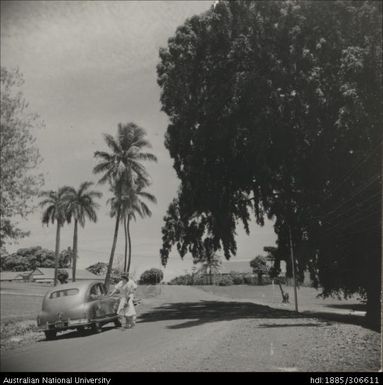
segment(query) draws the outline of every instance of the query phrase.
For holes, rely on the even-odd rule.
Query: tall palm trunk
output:
[[[76,265],[77,259],[78,239],[78,221],[79,220],[75,219],[74,224],[73,247],[73,251],[72,268],[72,281],[75,282],[76,280]]]
[[[127,219],[125,215],[124,218],[124,230],[125,240],[124,257],[124,266],[123,271],[126,272],[127,270],[127,245],[128,241],[127,236]]]
[[[127,225],[128,244],[129,246],[129,255],[127,271],[128,273],[130,272],[131,260],[131,244],[130,227],[130,216],[128,216]]]
[[[57,220],[56,238],[55,253],[55,261],[54,280],[54,286],[57,286],[57,282],[59,263],[59,259],[60,241],[60,233],[61,225],[59,220]]]
[[[114,235],[112,247],[108,266],[105,282],[106,289],[109,290],[110,280],[113,263],[114,255],[117,241],[119,225],[120,217],[120,208],[119,206],[116,217],[116,221]]]

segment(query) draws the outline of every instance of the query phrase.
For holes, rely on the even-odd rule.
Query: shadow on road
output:
[[[353,316],[346,314],[336,314],[328,312],[319,312],[307,311],[300,313],[290,310],[272,308],[268,306],[256,304],[249,302],[221,301],[200,301],[198,302],[186,302],[168,303],[154,308],[147,312],[140,314],[138,318],[139,323],[176,320],[185,321],[178,324],[168,326],[169,329],[176,329],[192,327],[211,322],[223,321],[241,319],[295,319],[297,320],[305,318],[316,319],[327,323],[334,322],[349,323],[366,327],[363,316]],[[314,323],[298,323],[263,325],[261,327],[275,327],[314,326]],[[321,326],[321,324],[315,324],[315,326]]]
[[[357,325],[377,332],[381,332],[379,325],[370,325],[366,323],[365,317],[361,315],[345,314],[341,314],[330,312],[320,311],[316,312],[312,311],[306,311],[301,314],[309,317],[316,318],[332,322],[336,322]]]
[[[359,311],[366,311],[367,309],[367,305],[365,304],[329,304],[324,306],[331,308],[348,310]]]
[[[168,326],[168,328],[174,329],[191,327],[210,322],[243,319],[252,319],[263,318],[267,319],[286,318],[304,318],[303,316],[294,312],[281,309],[274,309],[267,306],[245,302],[223,301],[200,301],[198,302],[192,302],[170,303],[157,307],[148,312],[141,314],[138,318],[138,322],[142,323],[169,320],[185,320],[185,322],[175,325]]]

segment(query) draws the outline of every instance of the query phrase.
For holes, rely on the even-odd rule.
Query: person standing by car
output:
[[[133,294],[129,294],[128,299],[128,305],[126,309],[125,315],[126,319],[126,326],[127,328],[131,328],[135,326],[136,318],[136,312],[133,300],[134,299],[134,295]]]
[[[120,298],[119,307],[118,305],[117,313],[121,318],[125,318],[125,328],[132,327],[136,324],[135,323],[136,314],[133,301],[135,292],[137,288],[137,284],[130,278],[128,274],[122,274],[120,283],[119,281],[110,295],[112,296],[117,292],[119,292]]]

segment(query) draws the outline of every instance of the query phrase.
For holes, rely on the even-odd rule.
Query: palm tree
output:
[[[146,200],[152,203],[158,203],[154,195],[144,190],[148,184],[145,180],[141,180],[129,190],[128,194],[123,196],[120,203],[121,205],[121,219],[124,225],[125,244],[124,255],[124,272],[130,273],[132,242],[131,244],[130,225],[131,220],[136,220],[136,213],[142,218],[149,217],[153,214],[145,202]],[[129,245],[129,257],[127,260],[127,249]]]
[[[99,182],[102,184],[109,183],[114,193],[114,197],[116,201],[120,201],[124,195],[128,195],[128,191],[138,179],[147,181],[149,177],[144,166],[140,163],[145,160],[158,161],[154,154],[143,152],[144,148],[152,147],[146,138],[146,131],[133,123],[129,123],[124,125],[119,124],[116,138],[108,134],[104,135],[105,142],[112,152],[98,151],[93,155],[101,161],[94,167],[93,173],[98,174],[103,174]],[[117,203],[115,214],[116,218],[114,234],[107,272],[105,280],[105,284],[108,288],[111,273],[118,234],[119,224],[121,217],[121,205]]]
[[[75,282],[76,278],[76,267],[78,248],[78,223],[84,228],[86,218],[96,223],[97,219],[96,210],[99,206],[94,200],[96,198],[101,198],[102,193],[95,191],[89,191],[89,188],[94,184],[91,182],[83,182],[77,191],[72,187],[64,187],[66,204],[66,211],[69,216],[74,219],[73,251],[72,272],[72,281]]]
[[[113,217],[117,215],[118,211],[120,212],[120,220],[124,226],[125,243],[124,262],[123,271],[129,273],[131,261],[131,247],[130,224],[131,220],[136,220],[136,213],[142,218],[151,216],[152,212],[144,201],[145,199],[153,203],[157,202],[156,198],[151,194],[143,190],[149,185],[147,180],[140,179],[121,194],[114,194],[113,198],[109,199],[107,203],[111,205],[111,216]],[[128,246],[129,248],[129,260],[127,257]]]
[[[40,207],[45,208],[42,218],[42,223],[49,225],[50,221],[53,224],[55,221],[57,225],[56,233],[55,256],[54,286],[58,285],[57,284],[57,275],[59,264],[60,238],[60,231],[62,226],[64,225],[65,221],[70,221],[66,211],[65,202],[65,188],[60,188],[56,191],[45,191],[40,193],[40,197],[44,199],[39,203]]]

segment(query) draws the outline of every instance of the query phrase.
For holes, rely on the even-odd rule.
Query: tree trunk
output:
[[[127,228],[128,239],[129,251],[129,255],[128,262],[127,273],[131,272],[130,271],[131,261],[131,244],[130,227],[130,218],[128,215]]]
[[[261,285],[262,285],[262,273],[258,273],[258,284]]]
[[[61,226],[60,221],[57,220],[56,238],[55,253],[55,261],[54,280],[54,286],[57,286],[57,282],[59,263],[59,259],[60,241],[60,232]]]
[[[74,224],[73,247],[73,251],[72,270],[72,281],[75,282],[76,280],[76,267],[77,259],[78,239],[78,221],[79,220],[75,219]]]
[[[117,213],[116,218],[115,229],[114,234],[112,247],[109,262],[106,276],[105,280],[105,284],[107,291],[109,290],[110,280],[113,263],[114,255],[117,242],[118,233],[120,217],[120,209],[119,207]]]
[[[382,277],[381,275],[382,271],[380,251],[374,253],[368,261],[368,275],[369,279],[366,286],[367,298],[367,302],[366,321],[369,326],[379,331],[381,327],[381,304]]]
[[[123,271],[126,272],[127,270],[127,242],[128,244],[127,235],[127,225],[126,221],[127,219],[125,215],[124,217],[124,222],[123,220],[124,226],[124,236],[125,240],[124,255],[124,266]]]

